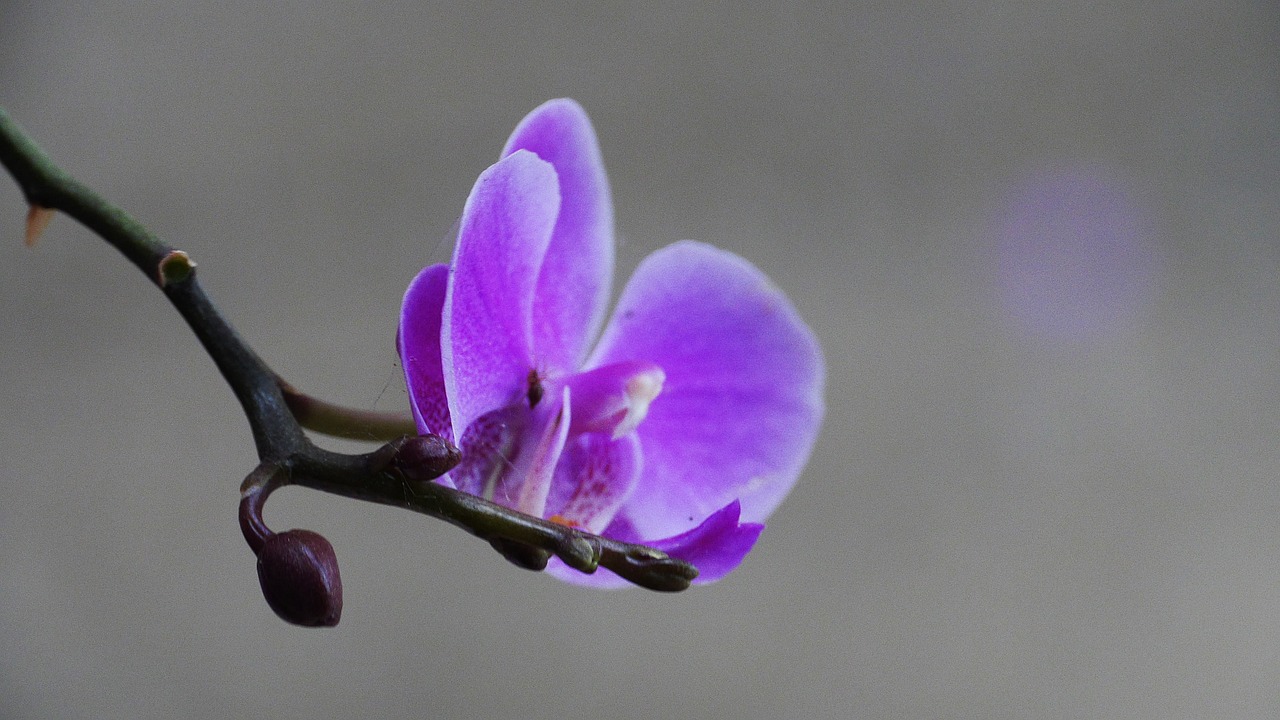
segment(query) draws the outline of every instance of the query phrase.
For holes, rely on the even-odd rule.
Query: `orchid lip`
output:
[[[654,370],[642,372],[627,380],[625,394],[627,401],[627,411],[621,422],[615,427],[611,437],[615,440],[626,435],[635,430],[647,415],[650,404],[660,393],[665,381],[665,373],[655,366]]]
[[[571,376],[562,381],[572,390],[573,411],[569,433],[576,435],[585,432],[605,432],[615,440],[632,433],[646,417],[651,403],[661,392],[666,376],[662,368],[653,363],[642,361],[622,361]]]

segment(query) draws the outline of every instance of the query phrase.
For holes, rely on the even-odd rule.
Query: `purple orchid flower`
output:
[[[611,197],[598,143],[586,113],[573,100],[559,99],[538,107],[519,124],[497,163],[481,173],[465,205],[452,264],[426,267],[404,295],[398,342],[414,417],[420,430],[458,442],[463,460],[442,482],[532,515],[623,541],[650,545],[700,568],[696,583],[714,582],[738,566],[762,532],[764,520],[790,491],[809,455],[823,416],[824,361],[816,338],[786,298],[760,271],[736,255],[691,240],[671,245],[644,259],[628,283],[610,320],[605,324],[614,257]],[[564,580],[603,588],[626,583],[607,569],[584,575],[553,559],[546,571]]]

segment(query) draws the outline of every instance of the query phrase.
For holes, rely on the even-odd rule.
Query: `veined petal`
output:
[[[449,474],[449,479],[457,489],[537,517],[543,516],[547,500],[567,438],[570,420],[569,389],[563,388],[559,397],[545,399],[532,411],[522,401],[483,414],[468,426],[459,444],[463,460]]]
[[[482,172],[469,197],[462,216],[443,313],[442,366],[454,437],[461,437],[463,429],[479,415],[511,403],[527,392],[528,374],[534,366],[531,316],[536,282],[560,206],[555,169],[532,153],[517,151]]]
[[[572,99],[558,99],[542,104],[521,121],[502,152],[504,156],[524,148],[555,166],[559,181],[561,208],[537,284],[533,325],[535,357],[541,369],[563,374],[578,368],[603,320],[609,297],[614,262],[613,215],[610,191],[597,138],[585,111]]]
[[[529,423],[529,411],[521,404],[514,404],[485,413],[469,424],[460,438],[461,462],[446,476],[458,490],[496,501],[500,485],[503,493],[500,501],[507,501],[510,491],[504,481],[517,451],[517,446]],[[514,501],[501,502],[510,506]]]
[[[530,429],[523,439],[513,466],[508,474],[513,484],[519,483],[519,490],[505,497],[495,497],[495,501],[536,517],[542,517],[558,463],[565,445],[571,420],[570,391],[566,386],[556,402],[543,402],[531,412]]]
[[[631,493],[640,475],[642,462],[638,440],[632,435],[615,440],[603,433],[589,433],[577,437],[567,445],[556,471],[556,475],[544,514],[554,521],[594,533],[598,533],[608,526],[625,500]]]
[[[672,557],[689,562],[699,569],[699,573],[693,584],[708,584],[721,579],[738,566],[753,547],[764,527],[761,523],[740,523],[740,504],[735,501],[715,512],[693,529],[672,537],[658,540],[645,540],[634,536],[629,518],[619,517],[603,535],[631,542],[639,542],[664,552]],[[603,567],[590,576],[569,568],[557,559],[548,565],[547,571],[560,579],[576,584],[602,588],[626,587],[629,583]]]
[[[816,338],[781,291],[747,260],[704,244],[686,241],[663,248],[643,261],[625,289],[589,367],[628,360],[646,360],[659,365],[667,374],[661,393],[651,403],[647,417],[637,430],[646,460],[642,479],[622,510],[642,538],[678,535],[738,498],[744,519],[754,523],[767,517],[795,483],[816,438],[823,412],[824,362]]]
[[[420,432],[437,434],[452,442],[454,437],[451,425],[441,362],[441,333],[442,315],[448,279],[448,265],[428,266],[415,277],[404,295],[397,338],[397,345],[406,382],[412,412]]]

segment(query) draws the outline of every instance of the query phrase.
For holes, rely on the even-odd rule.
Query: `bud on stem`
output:
[[[268,528],[262,518],[262,510],[268,495],[281,484],[282,472],[275,468],[261,467],[247,479],[242,492],[239,514],[241,529],[248,544],[258,558],[257,569],[264,598],[275,613],[286,622],[307,627],[333,627],[339,623],[342,607],[342,585],[336,558],[332,545],[322,536],[312,531],[295,529],[276,534]]]
[[[338,625],[342,608],[342,587],[335,554],[331,544],[319,534],[307,530],[294,529],[270,536],[258,556],[257,571],[266,602],[279,617],[293,624],[310,627],[332,627]]]

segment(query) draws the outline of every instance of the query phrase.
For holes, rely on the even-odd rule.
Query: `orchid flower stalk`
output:
[[[0,161],[28,200],[25,242],[33,246],[56,213],[74,218],[121,252],[157,286],[192,329],[245,409],[260,462],[241,485],[240,528],[257,559],[260,584],[271,608],[287,622],[307,626],[334,626],[342,612],[342,585],[333,548],[321,535],[305,530],[272,531],[261,518],[266,499],[278,488],[295,484],[355,499],[408,509],[448,521],[487,541],[511,561],[576,582],[606,587],[630,582],[656,591],[676,591],[718,579],[737,566],[756,541],[764,520],[793,486],[814,441],[822,415],[823,361],[816,340],[781,292],[744,259],[697,243],[679,243],[653,254],[636,272],[606,323],[613,259],[613,223],[609,191],[594,133],[580,106],[564,99],[541,106],[520,125],[497,164],[482,174],[466,205],[453,264],[422,270],[405,295],[398,342],[410,393],[412,418],[343,408],[303,394],[280,378],[235,331],[201,287],[191,256],[162,242],[131,216],[61,170],[0,108]],[[346,455],[319,448],[303,431],[389,442],[367,455]]]

